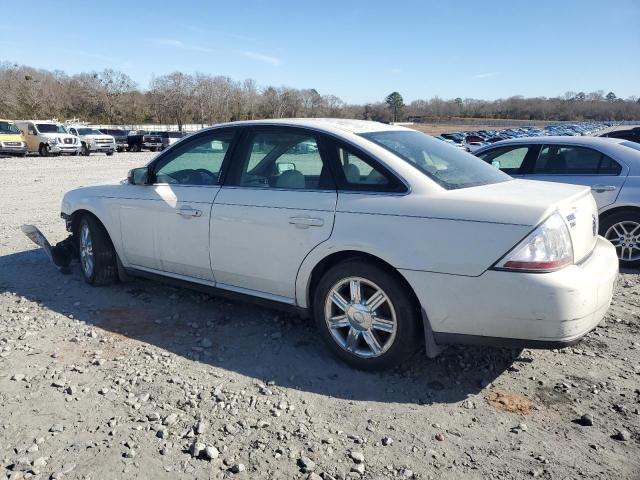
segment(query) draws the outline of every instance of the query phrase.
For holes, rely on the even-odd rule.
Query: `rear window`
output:
[[[513,178],[474,156],[446,143],[440,141],[423,133],[415,131],[384,131],[359,134],[363,137],[381,146],[412,165],[421,172],[444,188],[449,189],[457,189],[503,182]]]

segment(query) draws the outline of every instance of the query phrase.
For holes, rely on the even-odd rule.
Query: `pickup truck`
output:
[[[99,129],[103,134],[110,135],[115,138],[116,146],[116,151],[121,152],[128,148],[128,136],[129,132],[128,130],[112,128]]]
[[[147,149],[151,151],[155,151],[161,149],[163,145],[162,138],[160,132],[148,132],[141,130],[130,132],[130,133],[127,139],[128,149],[130,151],[138,152],[144,149]]]

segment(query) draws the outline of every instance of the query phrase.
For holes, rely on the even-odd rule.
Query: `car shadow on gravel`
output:
[[[0,290],[22,296],[54,312],[69,316],[101,329],[116,342],[131,339],[151,345],[199,363],[248,376],[261,383],[272,381],[279,385],[320,395],[352,400],[423,404],[459,402],[480,391],[507,369],[518,371],[518,363],[527,361],[518,350],[463,346],[447,348],[437,359],[427,359],[422,350],[407,364],[389,371],[372,373],[357,371],[336,360],[322,343],[311,320],[242,302],[235,302],[183,288],[171,287],[158,282],[140,280],[99,288],[90,287],[82,280],[77,263],[72,264],[72,274],[63,275],[50,263],[43,252],[36,249],[0,257]]]

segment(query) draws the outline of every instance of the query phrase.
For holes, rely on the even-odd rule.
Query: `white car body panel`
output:
[[[570,341],[586,333],[601,320],[609,304],[618,267],[614,248],[593,233],[596,205],[588,187],[519,180],[447,191],[402,159],[355,133],[369,129],[392,130],[405,128],[365,122],[330,122],[322,120],[281,121],[263,123],[307,127],[340,137],[342,141],[361,147],[391,170],[409,187],[406,193],[380,193],[215,186],[133,185],[120,181],[72,190],[64,196],[62,211],[69,216],[80,209],[93,213],[105,226],[123,266],[309,308],[309,288],[313,269],[324,259],[337,252],[354,251],[375,256],[397,270],[412,287],[435,334],[449,334],[526,339],[537,341]],[[517,273],[491,270],[492,266],[528,235],[534,228],[557,210],[569,226],[576,264],[551,273]],[[198,216],[179,215],[181,207],[199,210]]]
[[[259,291],[293,300],[295,296],[295,282],[300,264],[311,250],[331,235],[334,219],[337,193],[333,191],[303,191],[224,187],[215,201],[211,225],[211,263],[216,281],[224,285]]]

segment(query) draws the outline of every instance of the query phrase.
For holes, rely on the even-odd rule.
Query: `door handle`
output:
[[[592,185],[591,190],[599,193],[607,191],[614,191],[618,188],[612,185]]]
[[[321,218],[314,218],[306,216],[301,216],[297,217],[289,217],[289,223],[294,225],[299,228],[307,228],[313,226],[319,227],[324,225],[324,220]]]
[[[185,217],[201,217],[202,215],[202,211],[200,210],[195,209],[191,207],[183,207],[179,209],[178,208],[177,214]]]

